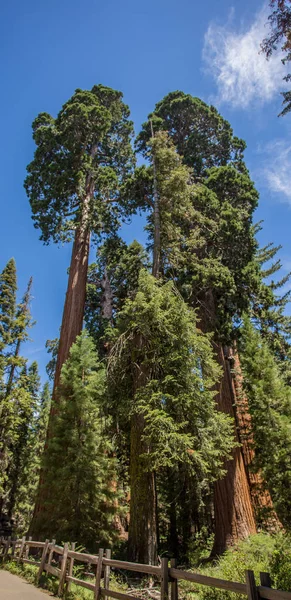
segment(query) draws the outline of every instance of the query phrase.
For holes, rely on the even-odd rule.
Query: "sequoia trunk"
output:
[[[233,350],[228,348],[225,349],[225,354],[228,358],[228,368],[231,377],[235,398],[235,409],[238,437],[241,444],[244,461],[248,476],[252,502],[255,513],[257,523],[265,529],[271,532],[282,528],[282,527],[274,508],[271,496],[266,486],[261,473],[252,470],[252,466],[255,456],[254,443],[254,439],[251,414],[250,414],[248,398],[243,388],[243,379],[239,356],[235,345]]]
[[[68,283],[62,321],[57,361],[54,382],[52,400],[52,406],[49,419],[48,431],[47,438],[53,437],[53,417],[56,411],[56,407],[58,395],[58,389],[62,367],[69,355],[70,348],[82,330],[85,301],[90,242],[89,215],[89,205],[92,193],[88,193],[83,202],[81,219],[75,234],[71,258]],[[46,534],[42,527],[43,521],[46,523],[48,519],[43,519],[45,494],[43,487],[45,480],[45,471],[41,471],[37,498],[32,521],[30,527],[29,533],[37,536]]]
[[[234,437],[237,445],[232,451],[232,459],[225,461],[225,476],[214,483],[214,543],[211,556],[219,555],[239,541],[256,532],[256,526],[251,497],[248,477],[244,462],[242,450],[239,443],[234,405],[236,400],[228,361],[225,357],[223,349],[219,341],[213,340],[213,348],[215,357],[222,370],[222,377],[215,387],[217,392],[216,396],[217,408],[233,418],[234,426]],[[216,309],[212,289],[206,292],[200,307],[200,327],[204,333],[208,333],[214,329]]]
[[[232,452],[232,459],[225,462],[226,476],[215,482],[214,489],[214,504],[215,532],[214,545],[212,551],[213,556],[223,553],[225,550],[241,540],[256,532],[256,526],[250,491],[249,484],[241,447],[238,445]],[[222,378],[217,389],[216,401],[219,410],[233,417],[235,426],[235,441],[239,444],[239,440],[237,432],[234,408],[235,399],[233,393],[232,385],[228,368],[222,347],[217,345],[216,350],[217,359],[222,368]]]

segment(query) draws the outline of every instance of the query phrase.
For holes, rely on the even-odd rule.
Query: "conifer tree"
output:
[[[243,376],[243,387],[247,394],[251,414],[254,433],[254,462],[252,466],[254,470],[261,470],[270,490],[280,519],[286,528],[290,529],[291,522],[290,517],[291,513],[290,498],[291,472],[291,428],[290,424],[291,410],[291,394],[290,387],[285,383],[275,358],[266,340],[262,339],[259,331],[255,329],[249,318],[245,316],[239,343]]]
[[[29,487],[29,477],[31,473],[26,477],[27,470],[33,471],[29,467],[30,460],[36,458],[32,453],[34,449],[34,442],[36,434],[35,427],[35,423],[40,383],[40,378],[38,372],[38,366],[35,361],[28,367],[24,366],[16,385],[13,390],[13,398],[14,410],[17,414],[17,419],[14,430],[14,439],[11,447],[12,455],[12,459],[8,469],[8,473],[9,491],[7,497],[7,512],[9,519],[14,516],[15,505],[22,485]]]
[[[56,119],[46,113],[39,114],[33,124],[33,136],[37,147],[33,161],[29,164],[25,187],[30,201],[35,226],[41,230],[41,238],[45,243],[74,240],[69,275],[67,292],[63,316],[53,390],[57,389],[62,365],[68,357],[70,347],[82,330],[85,299],[90,239],[91,231],[98,237],[114,230],[118,225],[118,219],[126,214],[126,209],[120,205],[118,198],[118,188],[123,178],[131,167],[132,155],[130,140],[132,133],[132,123],[128,120],[129,114],[128,108],[122,101],[122,94],[98,84],[89,91],[77,89],[75,93],[62,108]]]
[[[148,227],[150,234],[150,248],[153,254],[153,263],[152,272],[155,279],[162,279],[165,273],[173,273],[183,266],[184,259],[182,249],[185,242],[185,231],[190,218],[195,218],[192,202],[192,195],[195,191],[194,186],[189,185],[190,181],[189,169],[182,165],[181,160],[167,134],[161,132],[150,140],[152,166],[147,169],[143,167],[137,170],[131,180],[129,180],[125,190],[130,202],[135,198],[136,202],[145,203],[151,210],[148,217]],[[149,329],[146,336],[135,325],[140,308],[134,305],[130,309],[136,315],[128,329],[131,333],[131,349],[133,365],[131,372],[131,388],[136,408],[131,415],[130,432],[130,475],[131,491],[129,537],[129,553],[131,559],[154,562],[157,550],[156,486],[154,469],[144,469],[144,455],[152,456],[153,451],[146,436],[147,424],[147,403],[139,405],[138,400],[146,386],[150,387],[153,380],[157,378],[157,386],[162,385],[159,376],[155,377],[155,368],[149,364],[151,338],[155,335],[157,324],[148,323]],[[190,242],[194,244],[195,238],[188,227]],[[181,305],[177,310],[183,313],[184,302],[181,297]],[[229,449],[233,443],[231,435],[227,441]],[[136,297],[136,302],[142,295],[139,288]],[[160,321],[163,313],[164,306],[160,312]],[[186,352],[190,351],[186,341]],[[115,347],[119,348],[119,340]],[[186,339],[184,333],[181,339]],[[153,333],[149,327],[153,327]]]
[[[269,0],[269,5],[272,11],[268,18],[271,29],[269,36],[264,39],[260,46],[268,59],[278,48],[282,44],[281,48],[280,48],[283,54],[282,63],[287,65],[291,60],[291,9],[290,0]],[[291,111],[291,91],[281,93],[284,99],[283,104],[285,106],[280,114],[282,116]],[[289,72],[283,79],[288,82],[291,80],[291,75]]]
[[[92,549],[96,549],[96,544],[108,544],[116,535],[113,523],[116,493],[113,485],[115,468],[111,445],[106,433],[109,421],[104,404],[106,389],[105,370],[97,358],[93,342],[84,330],[71,348],[69,357],[62,369],[57,408],[53,414],[53,424],[54,436],[47,439],[48,446],[43,458],[46,477],[43,482],[45,503],[43,513],[36,512],[34,522],[40,535],[47,537],[54,537],[60,542],[65,539],[74,539]]]
[[[110,339],[109,329],[114,326],[117,314],[128,297],[134,297],[138,287],[138,278],[140,269],[149,265],[149,259],[143,247],[136,240],[127,246],[122,239],[116,236],[109,236],[97,251],[96,261],[89,266],[86,304],[85,311],[85,323],[88,331],[95,342],[101,356],[108,354]]]
[[[155,475],[170,472],[174,475],[180,463],[200,481],[207,479],[211,481],[221,475],[223,457],[228,456],[233,444],[232,423],[225,415],[216,411],[212,386],[219,373],[213,359],[209,340],[196,330],[194,313],[184,302],[172,283],[162,284],[143,269],[140,273],[138,292],[133,300],[127,299],[117,318],[116,339],[109,358],[109,388],[113,411],[120,415],[121,423],[130,415],[130,480],[131,486],[129,552],[131,558],[140,561],[153,562],[156,557],[157,545],[156,530],[157,524]]]
[[[57,391],[62,366],[68,357],[70,348],[82,330],[85,302],[90,240],[91,232],[97,239],[117,229],[120,219],[126,215],[128,209],[119,202],[119,187],[132,165],[132,151],[131,147],[132,123],[128,120],[129,114],[128,108],[122,101],[122,93],[97,84],[91,91],[77,89],[73,96],[65,104],[55,119],[47,113],[40,113],[33,123],[33,136],[37,147],[33,161],[29,164],[25,187],[30,201],[35,226],[41,230],[41,239],[45,242],[73,241],[73,245],[66,298],[64,308],[54,379],[53,398],[57,399]],[[43,503],[39,495],[37,502],[39,506]],[[54,411],[56,406],[53,402]]]
[[[6,388],[6,397],[11,393],[16,369],[24,365],[24,361],[20,354],[21,344],[28,339],[28,329],[33,325],[30,310],[32,278],[29,279],[26,291],[21,302],[17,307],[13,324],[12,332],[13,344],[13,349],[9,361],[9,367]]]
[[[40,394],[39,387],[39,380],[36,363],[33,363],[29,369],[26,384],[26,388],[29,393],[32,411],[28,425],[26,441],[21,453],[21,462],[18,477],[18,483],[15,495],[15,501],[13,511],[14,530],[16,534],[21,535],[25,534],[28,530],[33,513],[36,497],[40,474],[41,458],[43,454],[47,431],[51,398],[50,388],[48,382],[45,383]]]
[[[167,130],[190,169],[189,180],[197,183],[196,192],[192,201],[195,212],[195,220],[191,223],[192,213],[187,226],[184,222],[185,241],[184,248],[185,268],[177,273],[178,284],[188,302],[199,310],[200,324],[203,332],[214,332],[213,345],[217,359],[223,370],[222,384],[217,386],[217,402],[219,408],[234,417],[234,398],[228,366],[222,346],[231,342],[235,321],[248,306],[250,297],[258,283],[258,266],[255,259],[256,245],[251,219],[258,200],[258,195],[249,177],[243,160],[244,142],[234,137],[230,125],[212,108],[181,92],[174,92],[164,98],[149,117],[149,121],[143,125],[142,131],[137,140],[137,148],[148,156],[151,124],[159,129]],[[227,466],[227,476],[215,484],[216,530],[214,553],[222,552],[227,546],[255,531],[255,523],[246,471],[241,451],[237,448]]]
[[[13,342],[13,335],[12,331],[14,326],[15,313],[16,309],[16,293],[17,289],[16,274],[16,265],[13,258],[8,261],[8,262],[1,274],[0,279],[0,366],[3,373],[7,371],[7,361],[9,357],[10,349]]]

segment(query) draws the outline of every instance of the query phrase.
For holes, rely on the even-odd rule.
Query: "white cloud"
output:
[[[220,26],[211,22],[204,37],[203,59],[207,68],[214,78],[218,89],[218,95],[216,99],[217,103],[227,103],[237,108],[246,108],[258,102],[262,105],[270,100],[284,87],[282,81],[285,71],[279,56],[275,54],[267,61],[265,55],[260,52],[260,44],[267,35],[268,30],[266,26],[268,11],[264,6],[255,17],[255,19],[248,29],[237,31],[232,27],[232,18],[226,25]]]
[[[267,145],[263,151],[266,156],[264,167],[261,169],[261,173],[269,189],[276,194],[281,194],[281,200],[291,204],[291,143],[284,140],[276,140]]]

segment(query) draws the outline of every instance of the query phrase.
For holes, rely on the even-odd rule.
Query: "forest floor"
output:
[[[40,590],[35,587],[23,579],[17,576],[12,574],[5,570],[0,570],[0,600],[48,600],[48,593]]]

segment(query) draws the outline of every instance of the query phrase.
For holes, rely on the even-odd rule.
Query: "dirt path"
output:
[[[41,591],[35,587],[19,577],[8,572],[4,570],[0,570],[0,600],[49,600],[50,596],[46,593]]]

